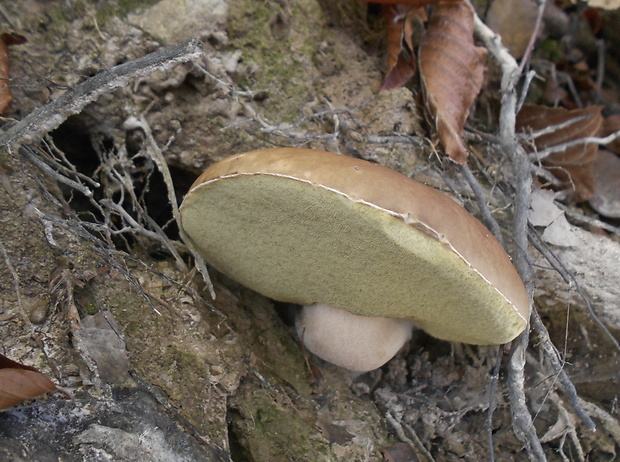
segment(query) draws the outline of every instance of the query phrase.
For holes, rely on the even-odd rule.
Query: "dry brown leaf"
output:
[[[25,43],[26,39],[22,36],[17,34],[2,33],[4,34],[0,34],[0,116],[6,116],[10,112],[12,104],[12,96],[10,84],[10,70],[8,50],[9,45]]]
[[[379,3],[383,5],[383,14],[385,19],[387,31],[387,64],[386,75],[381,87],[382,91],[401,87],[415,74],[416,63],[412,40],[413,29],[412,21],[415,16],[419,16],[425,22],[426,16],[423,6],[432,3],[436,3],[440,0],[360,0],[369,3]],[[463,0],[446,0],[450,2],[459,2]]]
[[[494,0],[490,6],[487,15],[486,23],[490,27],[502,37],[502,42],[516,59],[520,59],[524,54],[531,37],[535,29],[538,10],[538,3],[534,0]]]
[[[537,151],[588,137],[600,135],[603,122],[602,112],[602,106],[592,106],[585,109],[572,110],[525,104],[517,116],[516,127],[520,132],[536,131],[575,120],[575,122],[544,135],[537,137],[534,141],[534,145]],[[563,182],[563,187],[573,191],[571,201],[578,202],[589,200],[594,195],[595,187],[594,166],[598,151],[598,145],[591,143],[578,144],[563,151],[550,154],[541,163]]]
[[[460,164],[465,164],[468,154],[461,135],[471,107],[482,86],[486,53],[486,49],[473,45],[473,13],[470,7],[463,2],[455,3],[440,2],[432,15],[425,38],[420,47],[419,54],[419,64],[426,103],[429,111],[435,122],[436,130],[443,148],[452,160]]]
[[[0,355],[0,409],[4,409],[14,405],[22,401],[28,400],[46,393],[57,390],[57,386],[35,368],[18,363],[10,359],[3,355]]]
[[[403,5],[386,5],[382,8],[387,27],[387,66],[386,75],[381,87],[382,90],[388,90],[400,87],[406,83],[415,73],[416,64],[412,41],[412,15],[417,13],[418,7],[414,7]]]

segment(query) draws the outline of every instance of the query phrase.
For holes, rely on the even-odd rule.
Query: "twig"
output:
[[[527,134],[527,139],[536,139],[542,136],[547,135],[571,126],[590,117],[589,114],[583,114],[578,116],[577,116],[553,125],[549,125],[541,129],[533,131],[529,131]]]
[[[392,426],[396,432],[401,441],[405,442],[414,448],[420,451],[429,462],[434,462],[432,455],[424,445],[415,432],[411,427],[407,426],[408,431],[412,436],[413,440],[406,436],[403,429],[403,425],[396,420],[391,414],[390,412],[386,412],[386,419]]]
[[[596,144],[605,145],[610,143],[620,137],[620,130],[619,130],[605,137],[593,137],[595,136],[586,137],[552,146],[536,152],[530,155],[531,160],[542,160],[552,154],[565,151],[573,147],[588,144]]]
[[[494,402],[496,386],[499,379],[499,373],[501,365],[502,353],[502,348],[500,345],[497,349],[497,359],[493,369],[490,383],[489,398],[489,408],[487,414],[487,419],[486,423],[487,431],[487,437],[489,453],[489,458],[490,462],[495,462],[493,439],[493,427],[492,429],[493,414],[495,410],[495,404]]]
[[[231,93],[237,96],[253,98],[258,94],[265,92],[255,90],[245,91],[239,90],[232,85],[227,83],[210,72],[204,67],[198,63],[194,63],[194,67],[203,74],[210,79],[227,92]]]
[[[485,225],[488,227],[499,242],[504,246],[504,242],[500,226],[493,216],[485,199],[484,191],[474,176],[467,164],[463,164],[460,169],[465,179],[474,192],[480,213]]]
[[[597,55],[597,64],[595,84],[596,91],[595,104],[600,104],[601,96],[601,91],[603,84],[605,76],[606,60],[606,44],[604,39],[600,39],[596,41]]]
[[[567,411],[559,397],[554,393],[551,397],[552,402],[556,405],[559,413],[559,418],[563,420],[566,430],[565,430],[573,444],[576,454],[576,460],[579,462],[585,462],[585,458],[582,446],[581,446],[574,423],[573,424],[571,416]]]
[[[588,313],[593,320],[612,343],[618,352],[620,352],[620,343],[603,323],[595,312],[589,299],[583,292],[579,283],[573,274],[569,272],[561,261],[549,247],[544,243],[536,230],[531,225],[529,236],[530,242],[545,258],[560,275],[566,283],[574,287],[587,308]]]
[[[620,445],[620,425],[618,422],[618,420],[601,408],[594,404],[584,400],[581,398],[577,398],[579,399],[579,403],[588,413],[592,415],[598,419],[602,422],[602,426],[610,433],[612,437],[615,441],[617,445]]]
[[[596,426],[590,417],[580,405],[578,395],[574,385],[563,367],[563,363],[560,359],[558,352],[553,346],[548,333],[537,312],[533,309],[531,319],[531,323],[534,330],[540,339],[540,344],[546,356],[550,361],[553,368],[562,387],[564,394],[567,398],[575,411],[589,430],[596,431]]]
[[[570,207],[567,206],[558,201],[554,201],[554,204],[563,211],[568,216],[575,221],[584,224],[595,227],[597,227],[614,234],[620,234],[620,227],[614,226],[610,224],[594,218],[588,216],[578,212]]]
[[[26,117],[0,134],[0,146],[12,148],[20,144],[38,139],[43,135],[56,128],[67,119],[70,115],[79,113],[83,108],[103,94],[115,89],[126,85],[130,79],[144,77],[155,71],[167,70],[177,64],[197,59],[202,54],[203,44],[197,40],[191,40],[184,43],[160,49],[143,57],[113,67],[94,76],[45,105],[34,110]]]
[[[508,370],[508,386],[511,410],[511,415],[515,436],[525,444],[530,460],[542,461],[546,461],[546,457],[532,421],[531,416],[527,407],[524,389],[524,376],[525,352],[527,348],[530,333],[526,330],[512,342],[512,348],[509,362],[507,366]]]
[[[181,219],[175,191],[170,172],[164,157],[152,134],[150,127],[143,115],[139,120],[134,118],[128,122],[140,127],[144,132],[149,148],[147,152],[155,164],[162,175],[167,188],[168,198],[170,204],[172,208],[173,216],[177,224],[180,234],[194,257],[198,269],[201,274],[212,299],[216,298],[215,291],[212,283],[204,260],[196,249],[191,240],[184,232],[181,225]],[[183,267],[187,268],[183,262]]]
[[[86,197],[92,197],[93,193],[88,187],[71,179],[51,168],[48,164],[43,161],[35,154],[30,146],[24,146],[19,150],[23,154],[33,163],[44,172],[59,182],[68,186],[80,192]]]
[[[425,145],[421,137],[406,135],[402,135],[368,135],[366,139],[368,143],[379,144],[411,144],[417,146],[423,147]]]
[[[17,299],[17,303],[19,310],[21,316],[25,324],[29,329],[32,334],[34,329],[29,317],[24,308],[23,301],[21,294],[20,285],[20,280],[19,276],[17,272],[12,264],[10,257],[4,245],[0,241],[0,251],[4,257],[5,263],[8,268],[10,273],[13,278],[14,288]]]
[[[544,12],[546,5],[546,0],[538,0],[538,8],[536,20],[533,30],[528,43],[522,57],[520,65],[519,64],[518,74],[520,75],[524,72],[525,67],[528,62],[541,29]]]
[[[547,185],[558,187],[558,188],[562,186],[562,182],[558,178],[553,175],[549,169],[539,166],[535,164],[531,164],[530,168],[533,174],[542,179],[545,180]]]
[[[524,149],[518,144],[515,133],[517,100],[516,85],[520,75],[516,61],[501,43],[501,38],[483,23],[478,16],[474,13],[475,29],[476,33],[499,64],[502,72],[501,86],[502,98],[499,122],[500,128],[500,144],[503,151],[507,153],[512,162],[514,174],[516,194],[513,221],[513,230],[515,245],[515,265],[525,284],[532,306],[532,296],[531,269],[528,256],[527,217],[529,206],[531,185],[530,164]],[[524,384],[525,353],[528,343],[528,330],[526,329],[513,343],[510,359],[508,363],[508,379],[512,421],[515,434],[526,446],[530,459],[542,461],[546,460],[543,450],[526,403]]]
[[[536,75],[536,73],[534,70],[530,70],[525,76],[524,82],[521,91],[521,95],[518,101],[516,110],[518,114],[522,107],[525,103],[528,92],[530,86],[532,81]]]

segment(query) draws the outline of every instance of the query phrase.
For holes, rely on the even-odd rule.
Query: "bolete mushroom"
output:
[[[501,245],[481,223],[446,195],[387,168],[342,155],[309,149],[280,148],[249,152],[229,157],[207,168],[190,189],[181,207],[181,225],[187,237],[212,266],[245,286],[275,300],[305,305],[296,325],[300,336],[308,349],[327,361],[354,371],[368,371],[381,366],[395,354],[410,337],[413,323],[439,339],[480,345],[508,343],[525,329],[529,315],[528,297],[519,276]]]

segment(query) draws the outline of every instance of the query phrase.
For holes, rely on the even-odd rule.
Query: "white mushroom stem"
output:
[[[355,315],[345,311],[321,304],[303,306],[302,311],[296,321],[296,328],[299,336],[308,350],[326,361],[353,371],[364,372],[379,368],[393,357],[411,337],[412,329],[414,325],[410,320]]]

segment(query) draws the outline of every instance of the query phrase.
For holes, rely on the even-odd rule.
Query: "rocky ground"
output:
[[[417,81],[397,90],[379,91],[385,62],[384,31],[379,9],[354,0],[209,0],[205,1],[27,0],[0,4],[2,27],[27,37],[26,43],[9,47],[14,104],[5,128],[110,68],[195,37],[202,41],[200,57],[165,70],[139,74],[120,88],[107,90],[75,114],[63,113],[45,136],[0,148],[0,353],[41,370],[74,397],[56,394],[0,412],[0,458],[8,460],[251,460],[256,461],[315,460],[489,460],[491,446],[496,460],[528,460],[528,452],[512,428],[506,369],[509,347],[478,347],[442,342],[417,331],[408,347],[382,369],[356,377],[305,353],[291,325],[296,308],[265,299],[210,269],[215,301],[177,233],[165,179],[157,165],[158,153],[165,157],[178,202],[204,167],[233,153],[274,146],[302,146],[339,152],[382,164],[449,193],[478,214],[475,198],[461,171],[437,152],[421,104]],[[548,460],[615,460],[620,450],[618,415],[620,353],[592,315],[617,339],[620,332],[620,248],[616,221],[604,219],[611,231],[597,227],[587,206],[570,204],[560,240],[571,239],[570,245],[548,245],[574,279],[567,284],[535,248],[531,248],[535,305],[597,430],[588,430],[563,392],[535,334],[525,357],[526,401]],[[491,193],[491,186],[512,181],[510,164],[485,135],[496,131],[497,72],[492,63],[467,134],[471,148],[470,167],[481,184],[511,249],[511,189]],[[617,69],[612,54],[607,59],[611,81]],[[590,311],[581,296],[591,301]]]

